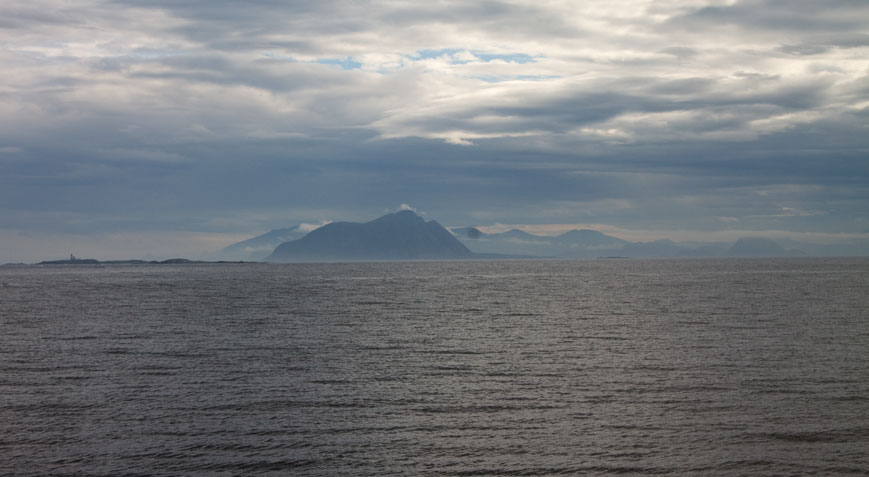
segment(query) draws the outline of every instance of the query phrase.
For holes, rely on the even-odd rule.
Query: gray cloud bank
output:
[[[30,254],[24,244],[88,243],[93,235],[153,234],[154,240],[118,249],[117,254],[182,251],[297,222],[365,218],[404,201],[418,205],[445,224],[596,224],[660,237],[668,233],[725,234],[746,231],[831,242],[865,239],[869,230],[869,64],[869,3],[862,1],[740,1],[440,2],[426,6],[415,2],[132,1],[12,2],[0,4],[0,208],[1,262]]]

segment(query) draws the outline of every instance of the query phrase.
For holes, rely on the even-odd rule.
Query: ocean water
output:
[[[868,475],[869,464],[869,259],[773,259],[769,260],[636,260],[310,264],[216,264],[194,265],[3,267],[0,277],[0,475],[544,475],[556,474],[695,475]]]

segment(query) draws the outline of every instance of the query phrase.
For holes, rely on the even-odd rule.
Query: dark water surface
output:
[[[295,265],[72,266],[0,268],[0,474],[287,475],[409,475],[672,474],[676,475],[869,474],[869,259],[787,259],[759,260],[453,262]]]

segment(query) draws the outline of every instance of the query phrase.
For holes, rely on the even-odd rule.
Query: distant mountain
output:
[[[804,255],[802,251],[794,250],[788,251],[774,241],[770,239],[759,237],[748,237],[738,239],[730,249],[726,253],[727,256],[736,257],[773,257],[796,256]]]
[[[548,242],[549,238],[534,235],[518,229],[512,229],[505,232],[494,234],[490,234],[489,237],[496,239],[501,239],[517,241],[542,242]]]
[[[616,254],[621,255],[623,250],[630,242],[592,230],[584,229],[578,230],[571,230],[553,238],[552,241],[558,256],[569,258],[591,258]]]
[[[629,243],[628,241],[607,235],[594,230],[581,229],[579,230],[572,230],[564,233],[554,238],[552,242],[575,248],[578,247],[584,248],[601,247],[607,247],[622,246]]]
[[[517,229],[512,229],[503,233],[486,234],[473,227],[452,228],[453,233],[467,246],[475,252],[544,257],[581,258],[593,258],[604,255],[610,255],[619,251],[630,242],[595,231],[586,229],[569,231],[557,236],[539,236]]]
[[[571,259],[580,258],[592,258],[616,256],[630,258],[723,257],[769,257],[804,256],[808,254],[796,249],[788,250],[772,240],[764,238],[742,238],[729,247],[723,244],[681,244],[665,239],[648,242],[631,242],[593,230],[583,229],[569,231],[557,236],[540,236],[516,229],[501,233],[487,234],[474,227],[452,228],[453,234],[475,253],[483,253]]]
[[[770,257],[803,256],[808,254],[796,249],[787,249],[776,242],[766,238],[750,237],[740,239],[731,246],[725,244],[677,243],[667,239],[650,242],[631,242],[593,230],[583,229],[569,231],[557,236],[539,236],[516,228],[500,233],[486,233],[475,227],[457,227],[448,231],[434,221],[426,221],[411,211],[402,211],[365,223],[336,222],[319,228],[307,235],[299,226],[273,230],[267,233],[232,245],[224,249],[219,259],[226,260],[311,261],[361,260],[463,259],[468,258],[488,259],[505,258],[593,258],[614,256],[636,258],[717,257]],[[814,254],[831,255],[838,249],[830,249]],[[795,242],[788,245],[804,248]]]
[[[478,229],[474,227],[458,227],[449,229],[456,237],[467,239],[478,239],[487,235]]]
[[[272,253],[276,247],[283,243],[303,237],[306,233],[298,224],[287,228],[275,229],[263,234],[228,246],[221,251],[219,255],[221,259],[238,260],[258,261],[264,259]]]
[[[510,255],[520,257],[547,257],[554,256],[551,249],[550,237],[537,236],[517,229],[513,229],[506,232],[489,234],[485,233],[474,227],[459,227],[450,229],[461,242],[475,253],[481,254]]]
[[[365,223],[336,222],[325,225],[312,231],[303,237],[279,245],[266,260],[277,262],[308,261],[361,260],[463,259],[474,258],[474,254],[454,236],[434,220],[426,221],[410,210],[399,211]]]

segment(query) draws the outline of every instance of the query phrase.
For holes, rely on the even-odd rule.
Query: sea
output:
[[[801,258],[797,259],[517,261],[464,261],[292,264],[77,265],[0,267],[0,475],[301,475],[324,476],[349,475],[869,475],[869,258]]]

